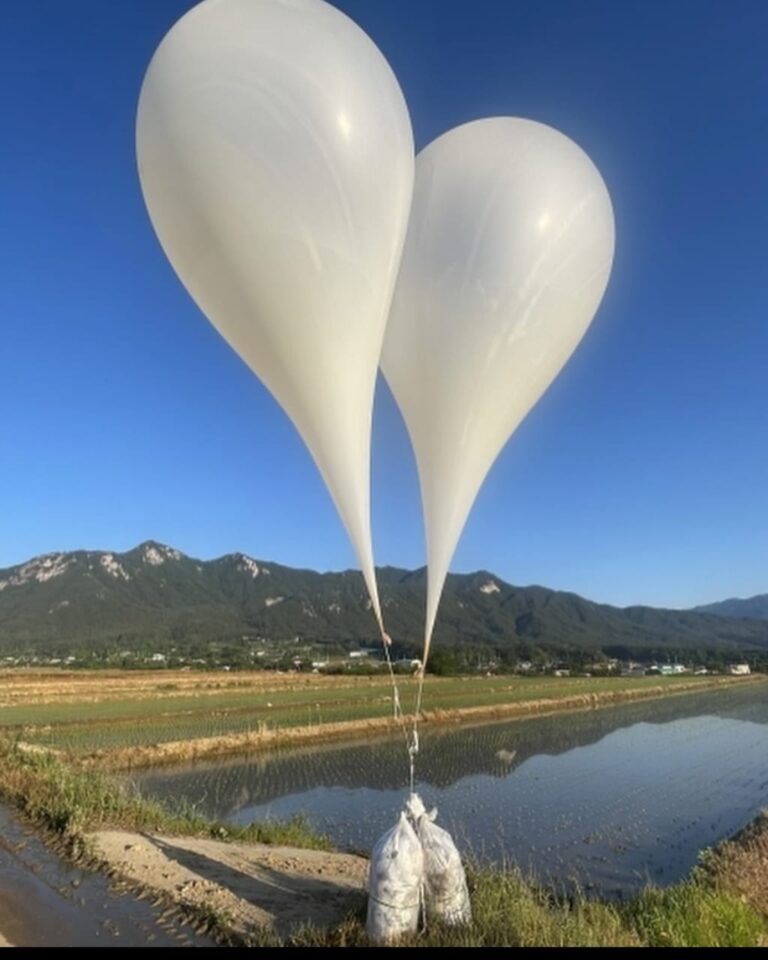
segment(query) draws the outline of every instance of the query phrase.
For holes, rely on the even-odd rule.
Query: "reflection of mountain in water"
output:
[[[467,777],[479,774],[503,778],[532,756],[544,754],[555,755],[599,741],[616,730],[640,723],[662,724],[683,719],[707,715],[768,725],[768,699],[756,694],[754,687],[687,695],[588,711],[474,726],[424,727],[417,771],[420,783],[443,789]],[[211,816],[229,818],[245,807],[256,806],[278,798],[324,787],[366,788],[376,790],[405,790],[407,764],[401,735],[362,741],[326,744],[212,762],[202,762],[164,770],[152,770],[134,777],[143,791],[167,801],[180,797],[197,804]]]

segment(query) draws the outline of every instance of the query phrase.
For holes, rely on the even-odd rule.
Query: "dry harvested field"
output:
[[[392,689],[388,680],[380,677],[344,677],[301,674],[149,671],[145,672],[64,672],[28,670],[0,672],[0,731],[36,748],[47,748],[114,768],[250,750],[286,742],[355,735],[362,730],[384,730],[393,725]],[[423,718],[426,722],[455,722],[527,715],[565,709],[588,709],[629,700],[689,692],[728,685],[761,682],[762,678],[695,677],[579,678],[485,676],[426,679]],[[399,679],[404,710],[413,709],[416,682],[407,676]]]

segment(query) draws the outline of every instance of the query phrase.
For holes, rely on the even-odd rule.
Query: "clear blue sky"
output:
[[[477,501],[454,561],[457,572],[486,568],[517,584],[539,583],[607,602],[679,606],[768,591],[768,70],[765,57],[768,3],[757,0],[338,0],[390,59],[409,103],[418,148],[454,125],[485,115],[516,115],[549,123],[575,139],[593,158],[611,190],[617,217],[617,258],[609,290],[594,324],[571,362],[507,446]],[[325,570],[355,566],[352,550],[311,460],[279,407],[193,306],[159,249],[142,204],[134,161],[134,117],[143,72],[165,31],[194,3],[179,0],[3,0],[0,39],[0,412],[0,568],[60,548],[126,549],[151,537],[205,559],[238,549],[259,558]],[[423,564],[423,539],[415,471],[403,426],[383,384],[377,400],[374,439],[374,528],[377,562],[412,567]]]

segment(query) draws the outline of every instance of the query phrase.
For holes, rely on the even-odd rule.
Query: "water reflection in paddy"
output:
[[[741,828],[768,804],[768,686],[752,683],[743,688],[708,692],[584,712],[481,725],[424,728],[418,767],[418,789],[426,801],[440,807],[440,822],[451,830],[462,850],[496,862],[513,861],[545,882],[569,887],[572,882],[603,896],[628,894],[650,880],[661,884],[677,881],[691,869],[700,851]],[[278,819],[303,811],[315,827],[329,834],[340,847],[367,850],[391,823],[404,798],[407,773],[402,738],[390,737],[347,743],[335,743],[148,771],[133,775],[143,792],[172,803],[182,798],[207,815],[239,823],[270,817]]]

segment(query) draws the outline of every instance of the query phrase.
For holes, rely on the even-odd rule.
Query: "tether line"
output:
[[[413,735],[409,736],[404,712],[403,712],[399,689],[390,654],[390,648],[392,644],[391,639],[381,625],[381,637],[393,691],[394,719],[399,722],[404,738],[408,758],[409,772],[409,783],[410,793],[414,793],[415,777],[415,756],[418,752],[418,735],[414,728]]]

